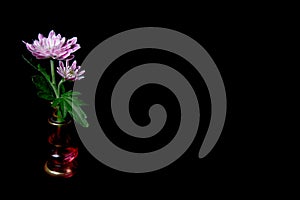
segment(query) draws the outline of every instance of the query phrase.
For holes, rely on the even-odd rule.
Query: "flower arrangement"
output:
[[[83,101],[79,99],[80,92],[66,89],[68,87],[64,84],[71,84],[84,78],[85,70],[82,70],[80,65],[77,64],[74,54],[81,46],[77,42],[77,37],[74,37],[68,40],[60,35],[51,30],[48,35],[48,37],[44,37],[40,32],[38,35],[38,40],[34,40],[32,44],[22,41],[26,46],[27,49],[37,60],[46,59],[50,60],[50,67],[42,67],[41,64],[35,64],[23,56],[23,59],[36,70],[40,74],[32,75],[32,81],[37,89],[37,96],[48,101],[49,101],[56,112],[57,120],[60,122],[64,121],[68,116],[72,117],[74,121],[85,127],[89,126],[86,115],[81,106],[87,105]]]

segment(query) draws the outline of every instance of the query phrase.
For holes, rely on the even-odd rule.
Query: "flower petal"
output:
[[[53,38],[51,37],[55,36],[55,34],[54,30],[51,30],[49,33],[48,38]]]
[[[38,35],[39,42],[40,41],[42,41],[44,37],[40,32]]]

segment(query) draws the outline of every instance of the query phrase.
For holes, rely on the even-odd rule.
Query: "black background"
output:
[[[281,179],[286,177],[277,171],[279,164],[286,161],[280,154],[277,145],[272,142],[279,137],[269,130],[272,125],[267,119],[273,107],[270,101],[266,98],[275,90],[271,86],[272,76],[266,81],[266,73],[270,69],[268,64],[269,56],[266,50],[273,39],[270,36],[277,18],[265,12],[266,7],[260,7],[226,10],[206,6],[172,9],[145,9],[137,10],[133,7],[119,10],[115,9],[93,8],[93,5],[74,10],[64,7],[47,14],[42,6],[37,9],[29,6],[22,10],[13,22],[9,23],[7,30],[14,36],[14,66],[12,72],[15,84],[5,86],[8,95],[7,102],[13,103],[12,110],[7,116],[9,124],[7,133],[10,133],[9,141],[5,144],[8,157],[4,163],[9,169],[7,174],[9,186],[25,196],[32,197],[58,196],[78,194],[103,198],[107,195],[111,197],[134,198],[153,197],[184,194],[187,199],[189,195],[217,195],[250,196],[260,194],[270,194],[284,183]],[[111,36],[125,30],[147,26],[155,26],[173,29],[181,32],[191,37],[200,43],[210,55],[216,64],[223,78],[227,95],[228,107],[225,125],[220,138],[213,150],[204,159],[199,159],[197,155],[204,135],[200,131],[192,145],[182,157],[167,167],[150,173],[140,174],[124,173],[107,167],[94,158],[79,141],[79,166],[78,173],[70,179],[54,179],[47,176],[43,170],[43,165],[46,158],[48,105],[36,96],[35,90],[30,78],[34,71],[22,60],[21,55],[30,55],[21,40],[29,42],[37,38],[38,32],[46,35],[52,29],[69,39],[75,35],[81,47],[76,53],[76,60],[81,63],[91,50],[102,41]],[[192,81],[197,82],[195,75]],[[205,87],[201,87],[203,91],[205,94]],[[204,118],[201,123],[207,123]]]

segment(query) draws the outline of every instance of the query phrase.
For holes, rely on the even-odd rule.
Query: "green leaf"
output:
[[[44,68],[43,69],[39,63],[37,66],[38,71],[40,71],[49,83],[50,81],[51,83],[51,79],[47,72]]]
[[[88,127],[90,125],[89,124],[86,118],[87,118],[86,114],[85,113],[81,107],[82,105],[86,105],[84,102],[74,95],[78,95],[81,93],[77,92],[75,92],[71,90],[62,94],[60,98],[55,99],[52,104],[53,107],[59,107],[60,110],[63,118],[64,118],[67,116],[68,112],[72,118],[73,118],[75,122],[79,123],[80,125],[84,127]]]
[[[60,109],[63,117],[64,117],[69,113],[72,118],[73,118],[75,122],[79,123],[80,125],[84,127],[88,127],[89,125],[86,119],[87,117],[85,113],[81,107],[79,106],[84,105],[83,101],[76,98],[72,96],[73,91],[69,91],[61,95],[61,97],[56,99],[53,103],[53,106],[59,106]]]
[[[46,100],[51,101],[54,99],[53,95],[49,95],[48,93],[44,93],[43,91],[38,91],[37,94],[38,97]]]
[[[60,109],[62,114],[62,117],[65,118],[66,117],[68,113],[68,109],[66,108],[68,108],[65,101],[62,101],[60,105]]]
[[[56,98],[52,103],[52,107],[57,108],[58,108],[58,111],[61,117],[64,119],[67,117],[68,112],[65,100],[62,98]]]
[[[58,107],[61,103],[63,101],[62,98],[58,98],[54,99],[54,101],[52,103],[52,107]]]
[[[72,97],[72,95],[73,91],[71,90],[68,91],[64,93],[63,92],[61,96],[64,97]]]
[[[73,104],[77,105],[78,106],[88,105],[86,103],[77,97],[77,95],[80,95],[81,93],[77,91],[73,91],[71,90],[67,92],[66,92],[60,96],[64,97],[62,98],[71,98],[73,100]]]
[[[72,91],[72,96],[78,95],[82,94],[80,92],[76,91]]]
[[[36,87],[37,89],[37,95],[41,98],[52,101],[55,97],[53,91],[51,87],[44,77],[40,75],[34,75],[36,76],[32,76],[32,81]]]
[[[73,102],[74,104],[79,106],[83,106],[88,105],[86,103],[81,100],[77,97],[74,97],[73,95]]]
[[[67,104],[68,104],[68,108],[70,108],[69,106],[71,105],[71,109],[72,110],[68,109],[69,114],[71,115],[74,120],[75,121],[80,124],[80,125],[84,127],[88,127],[89,125],[86,119],[87,117],[85,113],[82,109],[79,104],[76,104],[79,102],[74,101],[74,97],[72,103],[72,98],[68,97],[69,98],[64,98]]]
[[[60,92],[61,94],[65,93],[65,88],[63,84],[61,84],[60,87]]]

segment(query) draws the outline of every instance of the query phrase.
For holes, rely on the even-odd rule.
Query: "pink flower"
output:
[[[83,79],[84,77],[85,76],[81,76],[85,73],[85,70],[79,71],[81,67],[82,66],[77,66],[77,63],[75,59],[70,67],[69,64],[69,60],[66,61],[66,67],[62,61],[59,61],[59,67],[57,67],[57,73],[64,78],[64,79],[73,81]]]
[[[35,41],[31,44],[27,43],[23,41],[23,43],[25,43],[27,48],[32,54],[34,56],[38,59],[44,59],[51,58],[59,60],[70,59],[74,57],[74,55],[70,55],[79,49],[81,45],[77,44],[76,45],[77,39],[77,37],[74,37],[66,41],[65,37],[62,38],[60,34],[56,35],[54,31],[52,29],[49,33],[48,38],[44,37],[42,34],[38,34],[38,40],[33,40]]]

